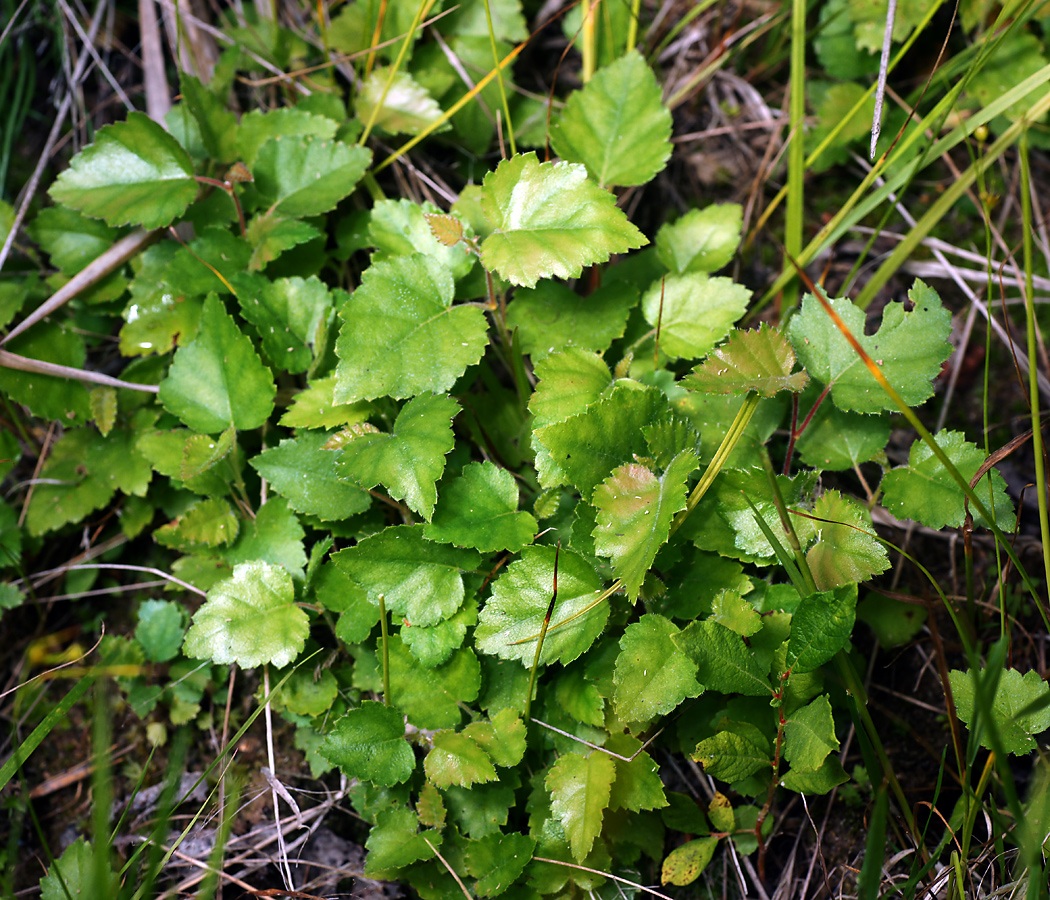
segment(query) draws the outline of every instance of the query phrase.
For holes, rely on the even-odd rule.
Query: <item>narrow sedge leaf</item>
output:
[[[560,821],[574,858],[580,863],[585,859],[601,829],[605,811],[609,802],[611,787],[615,777],[615,767],[612,757],[596,751],[587,756],[573,752],[564,754],[551,767],[545,779],[545,786],[551,794],[551,810],[554,817]]]
[[[730,695],[738,694],[758,697],[771,696],[773,692],[766,674],[741,636],[719,622],[710,620],[693,622],[679,634],[672,637],[673,643],[689,656],[697,665],[697,676],[707,689]]]
[[[942,306],[937,293],[918,279],[908,293],[910,310],[901,302],[886,305],[879,330],[873,335],[865,335],[865,313],[848,299],[831,299],[830,304],[857,341],[879,366],[884,376],[908,406],[918,406],[933,395],[933,381],[952,350],[948,339],[951,328],[951,314]],[[868,413],[896,410],[896,406],[875,379],[853,347],[814,297],[807,295],[803,300],[800,312],[790,320],[788,334],[806,371],[819,382],[831,386],[831,398],[840,409]]]
[[[466,865],[468,873],[477,880],[476,891],[480,897],[492,897],[500,894],[517,883],[525,867],[531,859],[536,847],[536,839],[519,833],[501,834],[493,833],[469,844],[466,853]]]
[[[191,158],[174,138],[144,113],[130,112],[126,121],[106,126],[99,130],[95,142],[72,159],[69,169],[63,171],[48,192],[55,201],[107,222],[111,226],[134,224],[150,229],[165,227],[183,213],[196,196],[198,188]]]
[[[789,342],[780,332],[764,324],[757,330],[732,332],[727,343],[713,351],[705,362],[698,366],[680,382],[682,387],[691,390],[739,395],[754,391],[765,397],[771,397],[783,389],[797,393],[803,390],[808,380],[805,372],[791,373],[795,362],[795,354]]]
[[[343,325],[335,348],[340,360],[336,370],[335,402],[343,403],[389,395],[398,399],[414,396],[427,391],[447,391],[469,366],[479,362],[487,344],[487,326],[482,311],[474,306],[452,306],[454,287],[451,271],[439,261],[417,254],[371,265],[364,274],[361,284],[340,310]]]
[[[684,275],[672,275],[653,283],[642,297],[642,310],[646,320],[655,328],[659,325],[659,349],[672,359],[682,358],[689,359],[703,357],[729,333],[731,326],[745,313],[751,293],[748,289],[724,277],[712,278],[703,273],[691,273]]]
[[[375,69],[363,82],[356,96],[355,107],[358,118],[363,122],[369,122],[375,113],[374,125],[391,134],[418,134],[433,125],[442,115],[442,110],[427,90],[407,72],[397,71],[388,90],[387,86],[392,70],[386,66]]]
[[[513,284],[533,287],[542,277],[578,278],[584,266],[607,261],[611,255],[644,246],[648,241],[616,206],[613,195],[589,182],[585,166],[566,163],[540,163],[533,152],[501,161],[495,171],[486,175],[483,184],[483,209],[496,228],[482,245],[482,264]]]
[[[794,770],[816,770],[822,765],[829,754],[838,750],[840,745],[835,733],[832,711],[827,695],[822,694],[807,705],[793,712],[785,723],[784,759],[789,762]]]
[[[656,717],[671,712],[686,698],[698,696],[704,688],[696,679],[697,666],[671,639],[680,632],[671,621],[657,614],[644,614],[639,621],[628,626],[620,642],[621,652],[617,657],[613,677],[615,688],[613,699],[616,716],[626,722],[644,724]]]
[[[193,430],[210,434],[221,432],[232,426],[239,430],[252,430],[262,425],[272,412],[276,390],[272,375],[259,359],[248,337],[242,333],[213,293],[205,301],[199,334],[193,342],[177,350],[167,376],[160,386],[159,396],[164,408]]]
[[[593,532],[596,553],[611,559],[615,573],[623,582],[630,600],[636,600],[642,584],[659,550],[667,540],[674,515],[686,507],[686,480],[699,464],[695,452],[683,451],[673,459],[663,474],[658,476],[644,466],[634,462],[618,468],[595,491],[593,501],[598,510],[597,525]]]
[[[803,674],[814,670],[832,658],[847,642],[854,626],[857,598],[857,584],[849,584],[842,587],[810,595],[802,600],[792,618],[790,639],[788,644],[786,661],[788,669],[795,674]]]
[[[217,664],[237,664],[244,668],[252,668],[264,664],[285,667],[302,652],[309,629],[307,614],[295,605],[292,579],[284,569],[259,561],[236,565],[232,577],[216,584],[208,593],[207,600],[194,616],[182,650],[187,656],[197,659],[208,659]]]
[[[479,624],[475,632],[475,643],[480,652],[520,661],[527,667],[531,666],[536,650],[536,642],[552,597],[554,574],[555,548],[541,546],[525,547],[520,559],[511,564],[493,585],[491,596],[479,615]],[[558,561],[558,591],[549,629],[545,638],[540,659],[542,665],[556,660],[566,665],[587,650],[604,628],[609,612],[608,600],[604,600],[579,617],[568,620],[594,603],[601,589],[601,580],[585,558],[570,550],[562,549]]]
[[[557,154],[570,162],[583,163],[601,186],[645,184],[664,168],[671,153],[672,114],[661,103],[661,90],[653,73],[639,52],[632,50],[613,63],[599,70],[583,89],[571,94],[558,122],[551,130],[551,144]]]
[[[832,490],[828,491],[819,498],[813,509],[814,520],[808,520],[817,534],[817,540],[805,555],[818,590],[828,590],[854,583],[861,583],[887,570],[890,564],[886,549],[873,532],[870,516],[867,511],[859,502]]]
[[[371,162],[371,151],[366,148],[318,139],[310,136],[286,136],[269,139],[259,150],[253,171],[255,186],[261,196],[280,215],[291,217],[306,217],[328,212],[352,192]]]
[[[423,394],[406,403],[395,421],[392,433],[359,433],[345,445],[338,466],[340,476],[350,479],[367,491],[382,483],[394,499],[405,501],[409,507],[429,521],[437,498],[436,483],[444,470],[446,454],[453,448],[454,440],[450,421],[460,411],[456,401],[445,395]]]
[[[469,788],[472,784],[497,780],[495,769],[488,755],[472,740],[466,734],[449,731],[439,731],[433,738],[433,747],[424,761],[425,772],[428,780],[439,788],[448,788],[451,784]]]
[[[674,222],[663,225],[656,236],[656,248],[659,259],[672,273],[704,272],[713,273],[731,261],[741,241],[743,209],[739,204],[715,204],[702,209],[691,210]]]
[[[401,783],[409,778],[415,767],[415,756],[405,736],[403,715],[395,709],[373,701],[366,701],[357,709],[353,709],[337,721],[334,728],[325,735],[317,751],[350,778],[359,778],[379,786],[390,786]]]
[[[613,385],[612,375],[600,354],[570,347],[563,352],[553,353],[535,364],[534,373],[539,382],[529,402],[529,410],[533,416],[535,429],[563,420],[583,411]]]
[[[334,554],[331,559],[351,581],[367,592],[369,599],[377,605],[381,596],[388,610],[395,615],[405,617],[413,627],[433,625],[455,613],[463,603],[465,594],[461,572],[479,567],[482,558],[475,551],[459,549],[425,540],[422,525],[390,527],[361,540],[354,546]]]
[[[1050,688],[1035,669],[1023,674],[1013,669],[1004,669],[1000,675],[995,696],[992,702],[991,722],[981,719],[980,744],[990,748],[991,743],[988,738],[989,729],[995,728],[1005,751],[1010,754],[1025,755],[1038,748],[1034,737],[1050,728]],[[977,722],[975,678],[979,675],[973,671],[952,670],[949,674],[953,697],[960,718],[972,729]],[[1022,713],[1025,708],[1040,701],[1045,705],[1033,712]],[[982,671],[978,677],[985,679],[989,678],[988,671]]]
[[[688,842],[674,849],[664,860],[661,871],[661,884],[670,884],[678,886],[687,886],[695,881],[711,861],[720,839],[715,836],[705,836]]]
[[[295,439],[281,441],[279,446],[268,449],[249,460],[252,467],[271,484],[274,490],[285,498],[292,509],[304,514],[316,516],[323,521],[335,521],[347,519],[366,510],[372,499],[366,491],[339,478],[337,470],[338,452],[324,449],[328,436],[323,432],[305,432]]]
[[[772,760],[766,750],[744,736],[733,732],[723,731],[700,742],[691,756],[702,765],[705,773],[731,784],[742,780],[765,768],[772,769]]]
[[[436,508],[432,522],[425,526],[424,534],[428,540],[455,544],[460,547],[472,547],[482,552],[505,551],[516,553],[531,541],[537,530],[536,520],[530,513],[518,511],[519,499],[517,485],[511,473],[489,462],[470,464],[464,467],[461,477],[448,483]]]
[[[884,476],[881,487],[884,494],[883,505],[898,518],[911,518],[933,529],[962,526],[965,518],[965,496],[958,484],[942,465],[924,441],[917,438],[910,449],[908,464],[893,469]],[[938,445],[953,463],[968,484],[986,459],[983,450],[967,440],[961,432],[943,431],[934,437]],[[995,509],[996,525],[1010,532],[1014,526],[1013,506],[1006,492],[1006,483],[995,468],[975,486],[975,491],[987,507]],[[975,523],[982,527],[988,527],[982,516],[972,510]],[[989,477],[991,481],[991,498],[989,498]]]

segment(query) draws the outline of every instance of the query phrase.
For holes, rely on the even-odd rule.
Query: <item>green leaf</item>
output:
[[[642,429],[658,420],[667,408],[665,396],[659,390],[643,387],[634,382],[620,381],[609,395],[592,404],[583,412],[562,421],[537,429],[533,437],[549,455],[545,458],[538,455],[537,464],[541,485],[550,488],[566,481],[578,489],[584,498],[590,498],[594,490],[617,466],[632,461],[637,453],[644,455],[647,448]]]
[[[517,511],[519,503],[518,487],[511,473],[489,462],[470,464],[464,468],[461,477],[446,484],[431,522],[425,526],[424,535],[429,540],[454,544],[461,547],[472,547],[482,552],[505,551],[516,553],[532,540],[537,530],[536,520],[530,513]]]
[[[587,681],[582,669],[572,666],[560,674],[555,685],[555,700],[557,708],[578,722],[597,728],[603,727],[605,722],[604,701],[595,684]]]
[[[526,750],[526,727],[513,709],[505,708],[491,716],[491,721],[480,720],[472,722],[463,729],[463,733],[488,753],[496,765],[503,767],[516,766],[522,759]]]
[[[198,502],[189,508],[172,522],[158,529],[153,535],[159,543],[192,552],[194,544],[212,547],[222,544],[231,544],[237,539],[241,523],[225,498],[210,498]]]
[[[475,257],[463,243],[443,244],[436,238],[431,224],[440,215],[441,220],[448,220],[458,226],[462,234],[468,240],[473,237],[473,231],[454,216],[441,216],[441,210],[428,201],[421,205],[405,200],[381,200],[373,206],[369,220],[368,233],[372,244],[376,249],[372,256],[372,264],[418,253],[443,264],[451,271],[453,279],[457,281],[469,273],[475,263]]]
[[[496,780],[495,769],[487,753],[465,734],[448,731],[439,731],[433,738],[433,747],[424,761],[424,767],[428,780],[440,788],[446,788],[454,784],[463,787]]]
[[[806,553],[806,559],[814,578],[818,590],[827,590],[869,580],[872,576],[886,571],[890,566],[887,550],[874,534],[869,514],[862,504],[833,490],[828,491],[819,498],[812,512],[816,520],[810,523],[817,533],[818,539]]]
[[[237,154],[235,142],[239,129],[235,116],[226,107],[225,103],[215,94],[203,86],[200,80],[184,71],[179,74],[180,88],[183,100],[183,109],[191,114],[198,128],[201,139],[208,156],[218,162],[231,163],[236,160]]]
[[[304,432],[294,439],[281,441],[279,445],[264,451],[250,460],[251,466],[270,483],[274,490],[286,498],[290,507],[298,512],[316,516],[323,521],[344,520],[369,508],[371,498],[367,492],[340,479],[337,470],[338,451],[323,449],[329,435],[323,432]]]
[[[616,778],[611,789],[609,806],[611,810],[628,809],[634,812],[664,808],[668,803],[659,774],[659,768],[648,754],[641,750],[642,742],[629,734],[610,734],[605,746],[608,751],[630,758],[630,762],[620,759],[614,759]]]
[[[79,521],[91,512],[105,505],[111,498],[116,488],[109,476],[112,470],[102,471],[86,466],[86,460],[101,439],[91,428],[69,430],[54,445],[41,472],[42,483],[37,484],[30,502],[24,526],[30,535],[38,536],[61,527],[66,524]]]
[[[856,584],[849,584],[830,591],[819,592],[803,598],[792,618],[791,631],[787,652],[787,668],[796,674],[803,674],[814,670],[834,656],[848,642],[855,620],[857,593]]]
[[[462,830],[472,838],[479,839],[491,834],[498,834],[502,826],[508,824],[509,810],[515,803],[514,788],[510,784],[490,783],[475,786],[468,790],[454,786],[445,790],[445,799],[450,813]]]
[[[635,462],[619,467],[594,491],[593,504],[598,510],[597,525],[593,532],[596,553],[611,559],[616,576],[623,581],[629,598],[635,600],[658,551],[668,539],[671,523],[675,514],[686,507],[686,481],[699,464],[695,452],[683,451],[672,460],[663,474],[658,476],[645,466]]]
[[[118,888],[118,879],[108,862],[97,858],[96,850],[82,837],[78,837],[51,866],[40,882],[41,900],[69,900],[70,895],[75,899],[84,896],[91,896],[96,889],[105,891],[106,895],[116,896]],[[96,880],[100,872],[105,880],[101,885]]]
[[[467,873],[477,879],[476,892],[483,897],[493,897],[516,885],[525,867],[531,859],[536,847],[536,840],[523,834],[511,833],[507,834],[490,834],[469,844],[466,856]]]
[[[680,382],[681,387],[691,390],[740,395],[753,391],[769,398],[783,389],[799,393],[809,380],[805,372],[791,373],[795,363],[795,353],[783,334],[764,323],[758,330],[732,332],[727,343],[712,352],[708,359]]]
[[[186,440],[182,450],[182,458],[177,477],[186,482],[190,482],[212,469],[228,457],[236,444],[236,430],[231,426],[216,439],[209,435],[191,434]]]
[[[353,191],[371,162],[371,151],[361,146],[348,146],[339,142],[317,139],[311,136],[285,136],[268,140],[259,150],[253,171],[256,187],[260,195],[279,214],[291,217],[306,217],[328,212]]]
[[[332,308],[332,298],[326,286],[316,276],[306,279],[296,277],[271,280],[263,277],[242,275],[233,282],[243,316],[257,329],[261,339],[264,352],[277,368],[293,373],[304,372],[309,368],[324,339],[328,317]]]
[[[719,622],[711,620],[693,622],[679,634],[672,638],[674,644],[689,656],[697,665],[697,677],[707,689],[730,695],[740,695],[758,697],[772,696],[773,692],[766,674],[741,636]]]
[[[246,236],[253,250],[248,264],[248,272],[257,272],[264,269],[285,251],[302,244],[321,237],[322,233],[312,225],[297,219],[288,219],[275,214],[255,215],[246,228]]]
[[[637,622],[627,626],[620,641],[621,652],[617,657],[613,679],[615,686],[613,699],[616,715],[625,722],[644,724],[656,717],[671,712],[686,698],[698,696],[704,688],[696,679],[697,665],[676,646],[672,638],[680,632],[671,621],[657,614],[645,614]]]
[[[81,424],[92,417],[89,392],[80,381],[16,370],[5,366],[0,368],[0,390],[13,401],[26,406],[37,418],[60,421],[67,425]],[[45,321],[17,336],[4,345],[4,349],[27,358],[82,369],[86,357],[83,339],[72,330]]]
[[[452,728],[459,724],[461,717],[460,702],[468,703],[476,699],[480,686],[480,666],[474,653],[468,648],[456,649],[448,663],[432,668],[424,667],[396,635],[388,639],[392,702],[406,715],[411,723],[419,728],[432,729]]]
[[[299,666],[286,673],[278,673],[283,684],[273,700],[273,709],[286,710],[294,715],[311,717],[320,716],[331,709],[339,691],[339,685],[331,669]]]
[[[366,861],[365,871],[366,877],[375,877],[380,873],[402,868],[418,861],[433,858],[441,839],[439,831],[418,832],[418,819],[416,813],[404,808],[394,808],[382,811],[377,815],[375,824],[371,829],[365,845],[369,852]]]
[[[337,404],[334,399],[336,384],[335,375],[322,378],[312,379],[308,387],[296,394],[288,410],[281,418],[279,424],[291,428],[328,429],[365,422],[372,409],[371,404],[365,401],[348,404]]]
[[[288,507],[287,503],[281,497],[271,497],[257,512],[254,521],[246,524],[235,544],[222,554],[232,564],[257,560],[283,567],[295,580],[302,581],[307,558],[303,548],[304,531],[297,517]]]
[[[446,811],[441,793],[431,784],[427,783],[422,787],[416,807],[421,823],[432,827],[443,828],[446,820]]]
[[[167,662],[176,656],[182,644],[185,628],[185,612],[181,605],[170,601],[150,599],[143,602],[138,614],[139,621],[135,631],[135,639],[142,648],[146,658],[152,662]]]
[[[912,518],[933,529],[962,526],[965,518],[965,497],[961,489],[923,440],[917,438],[910,449],[908,464],[891,470],[883,478],[880,489],[884,492],[883,505],[898,518]],[[943,430],[933,438],[969,484],[985,460],[984,452],[974,444],[967,441],[961,432]],[[995,468],[982,478],[973,489],[988,509],[994,508],[996,524],[1009,532],[1014,526],[1013,506],[1006,492],[1006,483]],[[981,527],[988,527],[983,517],[971,509],[975,524]],[[989,477],[991,481],[991,498],[989,498]]]
[[[496,40],[518,43],[529,39],[529,30],[522,9],[521,0],[491,0],[487,5],[465,4],[450,10],[438,26],[443,33],[453,35],[467,35],[489,39],[489,15],[491,15],[492,27]]]
[[[624,335],[630,312],[638,302],[638,290],[631,284],[615,282],[605,285],[584,297],[557,281],[542,281],[534,289],[520,288],[507,308],[507,326],[510,331],[517,329],[523,351],[530,355],[534,363],[550,354],[571,348],[603,352]]]
[[[828,755],[820,767],[814,770],[800,770],[792,769],[781,779],[780,785],[786,789],[809,795],[825,795],[835,787],[850,780],[849,776],[844,770],[837,755]]]
[[[545,786],[551,794],[551,813],[561,824],[574,857],[579,862],[585,859],[601,829],[605,811],[608,806],[612,784],[615,778],[615,767],[612,758],[595,750],[586,756],[578,753],[566,753],[552,765],[545,779]]]
[[[695,881],[711,861],[718,844],[719,838],[714,836],[705,836],[688,842],[676,848],[663,861],[661,872],[661,884],[672,884],[678,886],[687,886]]]
[[[254,167],[257,155],[264,144],[271,139],[300,138],[309,136],[328,141],[335,137],[338,125],[331,119],[292,107],[284,107],[264,112],[260,110],[251,110],[242,117],[236,135],[237,146],[240,157],[249,168]]]
[[[553,353],[536,363],[534,370],[538,383],[529,402],[529,409],[534,419],[534,428],[538,429],[546,425],[565,420],[583,411],[613,385],[612,377],[601,355],[581,349],[571,348],[561,352]]]
[[[483,184],[483,208],[496,229],[482,244],[482,264],[513,284],[533,287],[539,279],[547,277],[576,278],[582,273],[583,266],[607,261],[611,255],[643,246],[648,241],[616,206],[615,197],[587,180],[585,167],[575,164],[539,163],[533,152],[502,161],[495,171],[486,175]]]
[[[222,450],[226,433],[233,434],[232,430],[226,432],[217,440],[209,435],[197,435],[187,429],[174,429],[167,431],[147,431],[137,439],[136,448],[160,474],[180,480],[185,468],[190,477],[185,486],[196,493],[214,496],[227,494],[229,487],[227,478],[233,479],[234,469],[227,455],[226,463],[219,463],[193,475],[205,452],[213,454]]]
[[[785,723],[784,759],[791,763],[793,770],[817,770],[829,754],[838,750],[840,745],[835,733],[831,706],[827,696],[822,694],[807,705],[793,712]]]
[[[349,777],[362,779],[379,786],[391,786],[407,781],[415,767],[415,757],[410,744],[404,738],[405,728],[402,714],[395,709],[373,701],[364,701],[359,708],[348,711],[324,737],[318,749],[320,754]]]
[[[397,398],[413,397],[426,391],[438,393],[449,389],[469,366],[479,362],[487,344],[487,325],[482,311],[474,306],[452,305],[454,289],[451,271],[438,260],[416,254],[371,265],[362,276],[362,283],[339,312],[343,322],[336,348],[339,359],[335,400],[342,403],[388,395]]]
[[[430,626],[407,625],[401,629],[400,636],[415,657],[427,668],[432,668],[447,661],[455,649],[462,646],[467,630],[477,624],[478,611],[476,598],[469,596],[458,611],[449,618]]]
[[[398,616],[406,617],[413,627],[433,625],[455,613],[463,603],[465,594],[461,572],[476,569],[482,561],[476,551],[459,549],[425,540],[422,525],[389,527],[358,542],[356,546],[335,553],[332,559],[342,572],[355,584],[366,591],[371,602],[378,604],[381,595],[389,611]]]
[[[583,163],[601,186],[645,184],[664,168],[671,153],[672,118],[668,109],[662,105],[660,87],[652,71],[640,53],[633,49],[610,65],[599,70],[583,88],[570,95],[558,123],[550,130],[551,145],[557,154],[570,162]]]
[[[416,81],[408,72],[398,71],[394,74],[392,83],[387,87],[391,77],[391,68],[380,67],[373,70],[363,82],[356,96],[355,109],[358,118],[365,123],[372,121],[374,125],[390,134],[418,134],[433,125],[442,115],[441,108],[427,90]]]
[[[846,298],[828,301],[856,340],[879,366],[884,375],[908,406],[918,406],[933,395],[933,381],[952,350],[948,338],[951,328],[951,315],[941,304],[937,294],[918,279],[907,296],[914,308],[907,312],[903,303],[889,303],[884,310],[881,325],[875,335],[865,335],[865,313]],[[850,344],[814,297],[806,295],[800,311],[789,322],[788,333],[804,368],[814,379],[831,387],[832,400],[841,410],[875,413],[887,409],[896,411],[896,407]]]
[[[407,402],[398,415],[391,433],[359,432],[344,447],[337,465],[340,476],[352,480],[364,490],[370,490],[381,482],[394,499],[405,501],[409,507],[429,521],[437,498],[436,483],[445,467],[445,456],[455,444],[450,422],[460,410],[456,401],[446,395],[423,394]]]
[[[48,192],[55,201],[117,226],[133,223],[148,229],[166,227],[186,209],[196,196],[198,188],[191,160],[185,150],[161,126],[142,112],[129,112],[127,121],[106,126],[99,130],[94,142],[72,159],[69,169],[63,171]]]
[[[266,664],[282,667],[293,661],[304,648],[309,626],[306,614],[295,605],[292,579],[282,568],[258,561],[236,565],[232,577],[216,584],[208,593],[208,598],[194,616],[183,649],[187,656],[198,659],[209,659],[218,664],[237,664],[246,669]]]
[[[821,405],[800,437],[796,446],[803,462],[810,467],[827,471],[841,471],[851,469],[871,460],[884,450],[889,440],[891,428],[889,416],[865,415],[840,411],[833,403],[825,403]]]
[[[89,218],[72,209],[56,206],[41,210],[28,230],[30,235],[50,257],[53,266],[69,275],[76,274],[114,244],[118,237],[118,232],[97,219]]]
[[[554,574],[555,548],[533,546],[524,548],[520,559],[511,564],[493,585],[491,596],[479,615],[479,624],[475,632],[475,644],[480,652],[520,661],[530,667],[535,656],[536,642],[552,597]],[[604,628],[609,612],[608,601],[603,601],[578,618],[560,624],[593,604],[600,592],[601,580],[586,559],[570,550],[562,550],[558,557],[557,598],[540,656],[541,665],[556,661],[567,664],[587,650]]]
[[[683,275],[671,275],[652,284],[642,297],[642,311],[647,321],[655,328],[659,325],[659,349],[672,359],[683,358],[690,359],[703,357],[729,333],[731,326],[745,313],[751,291],[725,277],[710,277],[703,273],[695,272]]]
[[[723,731],[700,742],[691,756],[702,765],[705,773],[730,784],[741,781],[761,770],[772,768],[772,760],[767,750],[745,736],[729,731]]]
[[[276,391],[272,374],[260,361],[248,337],[242,334],[217,297],[213,293],[205,301],[199,334],[194,341],[177,351],[166,379],[161,383],[159,397],[164,407],[191,428],[204,433],[217,433],[232,426],[240,430],[250,430],[263,425],[272,410]]]
[[[739,204],[715,204],[702,209],[691,210],[672,223],[663,225],[656,236],[657,256],[670,272],[678,275],[693,272],[716,272],[731,261],[740,243],[743,211]]]
[[[1050,687],[1037,671],[1031,670],[1023,675],[1014,669],[1003,669],[1000,675],[991,711],[991,722],[981,718],[980,744],[988,749],[992,746],[987,733],[991,727],[996,730],[1005,752],[1017,755],[1027,754],[1038,748],[1034,737],[1050,728]],[[972,729],[977,717],[975,680],[979,675],[972,671],[951,670],[949,677],[953,697],[959,717]],[[1041,700],[1044,705],[1036,711],[1022,714],[1023,709]],[[989,674],[983,669],[979,677],[987,681]]]

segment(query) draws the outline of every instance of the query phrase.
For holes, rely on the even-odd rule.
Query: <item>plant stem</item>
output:
[[[388,630],[387,613],[385,605],[385,598],[383,594],[379,594],[380,619],[381,631],[384,704],[388,706],[391,705],[390,694]]]

